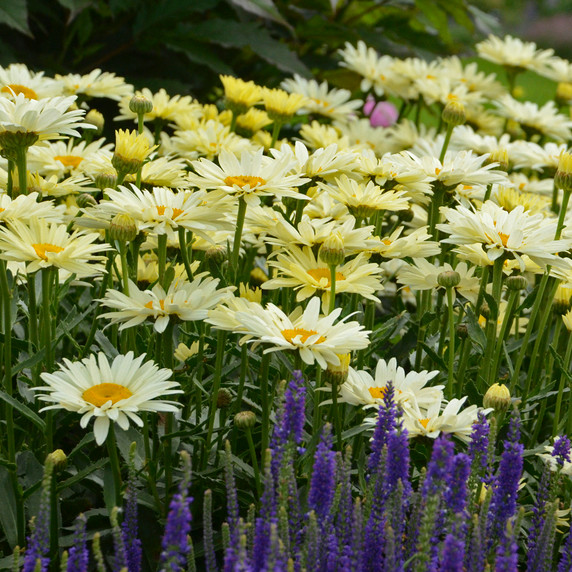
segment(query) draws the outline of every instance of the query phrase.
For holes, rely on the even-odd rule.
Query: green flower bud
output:
[[[135,239],[138,233],[137,225],[135,219],[129,214],[120,213],[114,216],[110,223],[109,232],[110,238],[113,240],[117,240],[123,242],[129,242]]]
[[[322,245],[319,252],[319,258],[329,266],[337,266],[343,263],[345,259],[344,241],[340,232],[335,232],[328,236]]]
[[[77,198],[77,205],[81,208],[92,207],[97,205],[97,202],[93,196],[87,193],[81,193]]]
[[[449,100],[444,109],[442,113],[442,117],[443,121],[449,125],[454,126],[463,125],[466,121],[466,113],[464,105],[459,101],[455,98]]]
[[[104,115],[95,109],[91,109],[86,115],[85,118],[85,122],[94,126],[96,130],[90,130],[94,135],[99,136],[102,134],[105,123]]]
[[[522,290],[526,288],[528,284],[528,282],[524,276],[518,275],[513,275],[515,276],[510,276],[506,278],[505,283],[508,290]]]
[[[510,392],[507,386],[503,384],[495,383],[487,390],[483,399],[483,404],[485,408],[492,408],[497,412],[505,412],[508,408],[511,402],[511,397]]]
[[[439,273],[437,277],[437,281],[439,286],[443,287],[448,288],[456,287],[460,282],[461,277],[459,273],[455,271],[444,271]]]
[[[240,429],[244,430],[251,429],[255,425],[256,421],[256,416],[254,412],[250,411],[241,411],[235,415],[234,420],[235,425]]]
[[[129,109],[134,113],[139,114],[143,114],[150,113],[153,109],[153,105],[152,101],[151,101],[141,94],[135,94],[131,99],[129,103]]]
[[[117,174],[114,172],[103,172],[96,175],[94,180],[95,186],[101,190],[108,188],[116,189],[117,184]]]
[[[65,453],[64,453],[62,449],[58,449],[47,455],[46,462],[51,462],[53,465],[54,471],[60,472],[66,469],[67,465],[67,457]]]
[[[229,390],[225,388],[221,388],[218,392],[217,397],[217,408],[225,408],[229,406],[232,402],[232,394]]]

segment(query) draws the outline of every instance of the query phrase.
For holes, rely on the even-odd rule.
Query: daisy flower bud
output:
[[[105,120],[103,114],[96,109],[92,109],[86,114],[85,119],[86,124],[94,125],[95,129],[92,133],[96,136],[100,136],[104,130]]]
[[[81,193],[77,198],[77,204],[79,208],[83,208],[96,206],[97,202],[93,196],[88,193]]]
[[[348,376],[349,367],[351,359],[351,353],[347,353],[345,354],[337,354],[340,361],[339,365],[328,364],[328,366],[324,373],[325,373],[325,382],[337,387],[341,386],[346,380]]]
[[[319,252],[319,256],[322,261],[330,266],[337,266],[343,263],[345,259],[345,254],[343,237],[339,231],[337,231],[328,236],[324,242]]]
[[[566,286],[559,285],[556,291],[553,302],[553,310],[556,314],[563,315],[567,313],[570,309],[572,296],[572,288],[564,287]]]
[[[557,170],[554,178],[554,182],[557,188],[561,189],[565,192],[569,192],[572,191],[572,155],[567,152],[562,152],[559,158]]]
[[[153,109],[153,102],[141,94],[135,94],[129,102],[129,108],[133,113],[142,114],[150,113]]]
[[[455,98],[449,100],[444,109],[442,113],[442,118],[444,122],[451,126],[456,126],[464,124],[466,121],[466,113],[464,105],[459,101]]]
[[[459,285],[461,278],[459,273],[455,271],[451,270],[452,271],[444,271],[440,273],[437,277],[437,281],[440,286],[447,288],[453,288]]]
[[[557,103],[561,105],[568,105],[572,100],[572,83],[566,82],[560,82],[557,86],[555,98]]]
[[[130,214],[116,214],[111,221],[109,229],[111,239],[123,242],[130,242],[134,240],[138,233],[137,225],[135,220]]]
[[[275,89],[263,88],[261,92],[263,102],[268,116],[274,121],[281,123],[285,122],[295,115],[297,111],[301,109],[306,104],[306,96],[296,93],[289,93],[281,89]]]
[[[59,472],[64,470],[67,466],[67,457],[62,449],[57,449],[48,455],[46,460],[53,464],[54,471]]]
[[[241,411],[235,415],[234,420],[235,425],[240,429],[244,430],[251,429],[255,425],[256,421],[256,416],[254,412],[250,411]]]
[[[457,336],[461,339],[466,339],[468,336],[468,328],[467,324],[463,323],[456,325],[456,332]]]
[[[136,131],[116,130],[116,144],[115,151],[111,160],[113,166],[119,173],[128,174],[132,174],[137,173],[145,160],[156,147],[151,147],[145,134],[138,135]]]
[[[101,190],[108,188],[115,188],[117,185],[117,173],[113,172],[104,172],[96,174],[94,182],[97,188]]]
[[[221,388],[218,392],[217,397],[217,408],[221,409],[222,408],[227,408],[232,402],[232,395],[229,390],[225,388]]]
[[[483,406],[486,408],[492,408],[497,412],[503,412],[507,410],[511,402],[510,392],[506,385],[497,383],[495,383],[488,389],[483,398]]]
[[[496,149],[492,151],[487,162],[486,160],[485,164],[498,163],[498,169],[507,172],[509,168],[509,163],[508,150],[504,149]]]
[[[528,282],[524,276],[520,275],[516,275],[514,276],[510,276],[506,278],[505,283],[508,290],[521,290],[526,288]]]
[[[216,245],[209,248],[205,251],[205,260],[210,261],[216,264],[221,264],[227,257],[227,248],[222,245]]]

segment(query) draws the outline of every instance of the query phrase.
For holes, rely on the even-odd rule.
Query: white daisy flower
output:
[[[572,245],[572,239],[554,240],[557,223],[539,214],[532,215],[524,211],[524,207],[520,205],[509,212],[491,201],[486,201],[479,210],[470,210],[462,206],[454,208],[442,207],[440,211],[448,222],[436,225],[438,229],[450,235],[441,241],[458,245],[481,243],[485,247],[489,260],[495,260],[504,254],[512,255],[519,263],[522,272],[526,268],[521,256],[525,253],[534,262],[544,267],[548,264],[553,264],[557,259],[556,253],[568,250]]]
[[[335,323],[342,311],[341,307],[336,309],[326,316],[320,316],[320,298],[312,297],[304,310],[300,305],[288,316],[274,305],[269,303],[264,309],[260,305],[243,300],[243,304],[248,305],[248,311],[236,311],[231,308],[212,311],[206,321],[218,328],[245,334],[239,343],[253,341],[255,346],[261,343],[270,345],[264,352],[291,350],[298,351],[302,360],[310,365],[316,362],[324,369],[329,363],[336,366],[340,364],[339,355],[365,348],[369,343],[368,332],[357,321],[347,322],[349,316]]]
[[[133,282],[129,280],[129,295],[115,290],[108,290],[104,298],[100,301],[102,305],[118,311],[101,314],[100,318],[109,319],[111,324],[120,323],[120,330],[139,325],[145,322],[148,318],[154,320],[154,329],[160,333],[164,332],[171,318],[177,317],[183,321],[191,321],[204,320],[208,315],[208,311],[227,299],[235,288],[233,286],[217,289],[219,279],[210,277],[206,271],[195,276],[192,282],[181,280],[174,280],[167,292],[157,283],[151,290],[141,290]]]
[[[241,197],[248,203],[256,205],[260,203],[260,196],[268,196],[287,197],[306,199],[306,196],[299,193],[294,188],[302,185],[310,180],[295,174],[288,174],[292,167],[291,158],[285,155],[278,159],[264,156],[262,148],[257,152],[244,151],[239,157],[223,148],[218,159],[219,165],[205,159],[191,162],[197,174],[189,173],[189,179],[190,183],[202,189],[219,189],[231,195]]]
[[[64,365],[59,364],[60,370],[53,373],[41,373],[42,380],[48,385],[34,388],[35,391],[45,391],[45,394],[38,395],[38,399],[52,404],[41,410],[63,409],[76,412],[82,415],[80,424],[83,429],[95,417],[94,434],[97,445],[105,443],[112,420],[122,429],[127,431],[130,421],[141,427],[144,423],[137,413],[146,411],[155,412],[176,412],[180,406],[175,402],[156,398],[182,393],[177,382],[169,381],[173,372],[168,369],[160,369],[151,361],[143,362],[145,355],[134,357],[133,352],[116,356],[110,364],[104,353],[92,355],[79,362],[72,362],[64,357]]]
[[[406,373],[402,367],[398,367],[396,359],[392,358],[388,361],[382,359],[378,361],[374,376],[364,370],[356,370],[350,366],[347,379],[340,387],[340,400],[351,404],[364,406],[364,408],[381,406],[389,383],[393,385],[395,402],[403,411],[414,407],[428,408],[437,401],[441,402],[443,395],[442,391],[444,385],[426,387],[429,382],[438,375],[440,371],[413,371]]]
[[[295,73],[294,78],[285,79],[281,84],[281,87],[290,93],[296,93],[305,96],[305,104],[298,112],[298,114],[303,113],[318,114],[332,119],[341,120],[345,120],[355,112],[362,104],[362,100],[350,100],[351,94],[350,90],[343,89],[329,88],[328,83],[325,81],[320,84],[314,79],[308,80]]]
[[[47,220],[36,217],[31,219],[28,224],[15,220],[10,222],[9,227],[0,227],[0,258],[10,261],[25,262],[27,273],[33,273],[42,268],[54,267],[66,270],[80,278],[97,274],[104,272],[104,266],[102,262],[106,257],[99,253],[112,248],[108,245],[95,242],[100,240],[100,234],[75,231],[70,235],[67,231],[66,225],[48,222]]]
[[[83,95],[89,97],[102,98],[106,98],[118,101],[127,96],[133,95],[133,86],[126,83],[124,78],[116,75],[111,72],[104,72],[99,69],[94,69],[89,73],[84,75],[76,74],[70,74],[63,76],[59,74],[55,74],[55,79],[63,85],[64,92],[68,94]]]
[[[61,85],[53,79],[44,76],[44,72],[34,72],[28,68],[25,64],[19,63],[14,63],[6,67],[0,67],[0,96],[11,98],[21,93],[27,98],[36,100],[63,95]]]

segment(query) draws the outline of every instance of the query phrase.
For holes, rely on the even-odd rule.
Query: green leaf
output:
[[[277,9],[272,0],[229,0],[235,5],[243,9],[260,17],[274,21],[286,27],[290,30],[292,30],[292,26],[287,22]]]
[[[18,31],[31,37],[33,37],[28,24],[28,12],[26,0],[0,0],[0,24],[4,24]]]
[[[2,508],[0,511],[0,523],[5,534],[9,544],[13,549],[17,544],[17,530],[16,501],[9,471],[4,467],[0,465],[0,497],[2,500]]]
[[[467,318],[466,323],[468,329],[468,333],[472,343],[478,346],[483,350],[485,348],[487,341],[485,334],[483,330],[479,324],[477,319],[472,308],[468,307],[467,306],[466,313]]]
[[[102,458],[78,472],[74,475],[58,485],[58,491],[60,491],[82,481],[85,477],[108,464],[108,458]],[[113,495],[113,503],[115,498]]]
[[[5,392],[0,390],[0,399],[11,406],[22,415],[25,417],[40,429],[40,431],[45,432],[46,430],[46,425],[43,419],[42,419],[31,409],[27,406]]]
[[[215,55],[210,47],[201,42],[194,41],[190,41],[183,39],[173,39],[166,44],[166,47],[174,51],[183,53],[191,62],[198,64],[203,65],[218,74],[234,75],[233,69],[226,63]]]
[[[415,3],[427,19],[430,24],[434,27],[444,41],[450,42],[451,38],[448,27],[448,20],[446,12],[441,9],[433,0],[415,0]]]
[[[66,8],[70,10],[69,21],[73,21],[77,16],[82,11],[93,4],[93,0],[58,0],[59,4]]]

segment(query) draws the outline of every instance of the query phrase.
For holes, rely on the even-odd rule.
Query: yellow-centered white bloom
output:
[[[79,231],[74,231],[71,235],[67,232],[66,225],[50,222],[36,217],[29,220],[29,224],[14,220],[10,222],[9,227],[0,227],[0,258],[7,260],[26,263],[26,271],[31,274],[42,268],[54,267],[64,269],[80,278],[100,273],[105,269],[102,262],[106,257],[98,253],[110,249],[109,245],[95,242],[100,240],[100,233],[86,233]]]
[[[179,115],[194,114],[200,105],[189,96],[184,96],[176,95],[171,97],[162,87],[158,92],[154,93],[149,88],[144,88],[135,92],[134,96],[144,96],[153,106],[151,111],[143,115],[143,122],[150,122],[159,119],[166,121],[175,121]],[[138,115],[129,108],[131,97],[129,94],[121,100],[119,104],[120,114],[114,119],[119,120],[132,120],[137,121]]]
[[[267,263],[277,270],[277,275],[263,284],[262,289],[276,289],[284,287],[290,287],[297,291],[296,300],[301,301],[318,293],[322,293],[322,300],[325,307],[329,304],[331,285],[331,272],[329,267],[323,262],[315,257],[310,247],[301,248],[294,246],[278,254],[276,260],[271,260]],[[355,293],[360,296],[375,301],[379,301],[375,293],[384,289],[379,277],[383,271],[377,263],[367,263],[367,254],[361,253],[354,258],[336,267],[335,274],[336,293]]]
[[[79,413],[82,417],[79,424],[84,429],[94,417],[94,434],[97,445],[102,445],[106,440],[111,422],[115,422],[122,430],[127,430],[130,421],[142,428],[143,420],[139,417],[138,412],[176,412],[180,406],[175,402],[159,398],[182,393],[177,382],[171,381],[172,371],[164,368],[160,369],[151,361],[144,362],[145,354],[135,358],[132,351],[124,355],[117,355],[111,363],[103,353],[92,355],[79,362],[73,362],[64,358],[64,365],[59,365],[59,371],[41,374],[42,379],[47,385],[35,388],[34,391],[45,391],[36,398],[50,404],[41,410],[63,409]]]
[[[324,369],[328,364],[339,365],[340,361],[338,355],[367,347],[369,331],[365,331],[363,326],[356,321],[346,322],[349,316],[336,322],[343,310],[339,307],[326,316],[320,316],[320,298],[314,297],[308,303],[304,310],[300,305],[288,316],[272,303],[263,308],[257,304],[240,299],[247,310],[243,311],[230,309],[211,312],[208,322],[217,328],[233,331],[245,335],[240,339],[241,344],[252,340],[255,346],[261,343],[270,345],[263,353],[286,350],[298,351],[302,360],[310,365],[316,362]]]
[[[125,97],[133,95],[133,86],[126,83],[124,78],[116,75],[111,72],[104,72],[99,69],[95,69],[85,75],[75,74],[70,74],[63,76],[56,73],[55,78],[63,84],[63,88],[65,93],[97,98],[106,98],[118,101]]]
[[[258,205],[262,196],[290,197],[307,200],[306,196],[299,193],[295,188],[304,184],[310,180],[297,174],[288,174],[292,166],[292,159],[284,154],[279,160],[263,155],[263,149],[255,152],[243,151],[239,158],[235,155],[223,149],[218,159],[219,165],[206,159],[200,159],[191,163],[197,174],[189,173],[189,179],[190,183],[202,189],[219,189],[231,195],[241,197],[249,204]]]
[[[392,384],[394,391],[394,401],[401,409],[406,410],[417,406],[426,410],[433,403],[442,399],[444,385],[438,385],[426,387],[429,382],[438,375],[439,371],[424,371],[417,372],[413,371],[406,373],[402,367],[398,367],[396,359],[392,358],[388,361],[382,359],[378,361],[373,377],[368,371],[349,368],[347,380],[340,387],[340,400],[355,405],[359,405],[365,408],[378,406],[382,405],[388,384]]]
[[[62,86],[53,79],[44,76],[44,72],[33,72],[24,64],[18,63],[14,63],[6,67],[0,67],[0,96],[11,98],[21,93],[27,98],[37,100],[49,97],[54,97],[63,95]]]
[[[486,248],[489,259],[494,260],[506,254],[516,259],[519,263],[522,272],[526,265],[520,256],[526,253],[532,261],[543,267],[557,260],[556,253],[567,250],[572,246],[572,239],[555,240],[556,222],[545,218],[542,214],[529,215],[521,205],[509,212],[491,201],[486,201],[479,210],[470,210],[460,205],[455,208],[442,207],[441,211],[447,222],[436,226],[442,231],[450,235],[441,241],[458,245],[481,243]]]
[[[306,101],[304,105],[297,113],[301,113],[318,114],[332,119],[341,120],[345,120],[355,112],[362,104],[362,100],[350,100],[351,96],[351,91],[344,89],[338,89],[334,88],[330,89],[326,81],[319,84],[315,79],[307,79],[295,74],[293,78],[286,79],[280,84],[284,89],[290,93],[295,93],[306,97]]]
[[[164,332],[171,318],[176,317],[184,321],[204,320],[208,315],[208,311],[227,299],[235,288],[231,286],[216,290],[220,279],[214,279],[205,272],[196,275],[191,283],[184,280],[174,280],[167,292],[157,283],[151,290],[141,290],[133,282],[129,280],[129,295],[111,289],[107,291],[105,296],[101,301],[102,305],[118,311],[101,314],[100,318],[109,319],[111,324],[120,323],[120,330],[139,325],[149,319],[154,320],[154,329],[160,333]]]
[[[0,222],[9,222],[17,221],[28,224],[32,218],[39,218],[49,222],[64,223],[64,205],[60,205],[56,206],[53,201],[46,201],[38,202],[38,192],[33,192],[27,195],[19,195],[14,200],[4,193],[0,194]]]
[[[80,137],[80,132],[76,129],[80,127],[90,129],[94,126],[81,122],[86,112],[81,109],[69,110],[75,100],[75,96],[47,98],[40,100],[29,99],[21,92],[14,99],[0,98],[0,133],[24,133],[36,135],[39,140],[60,138],[61,135]]]

